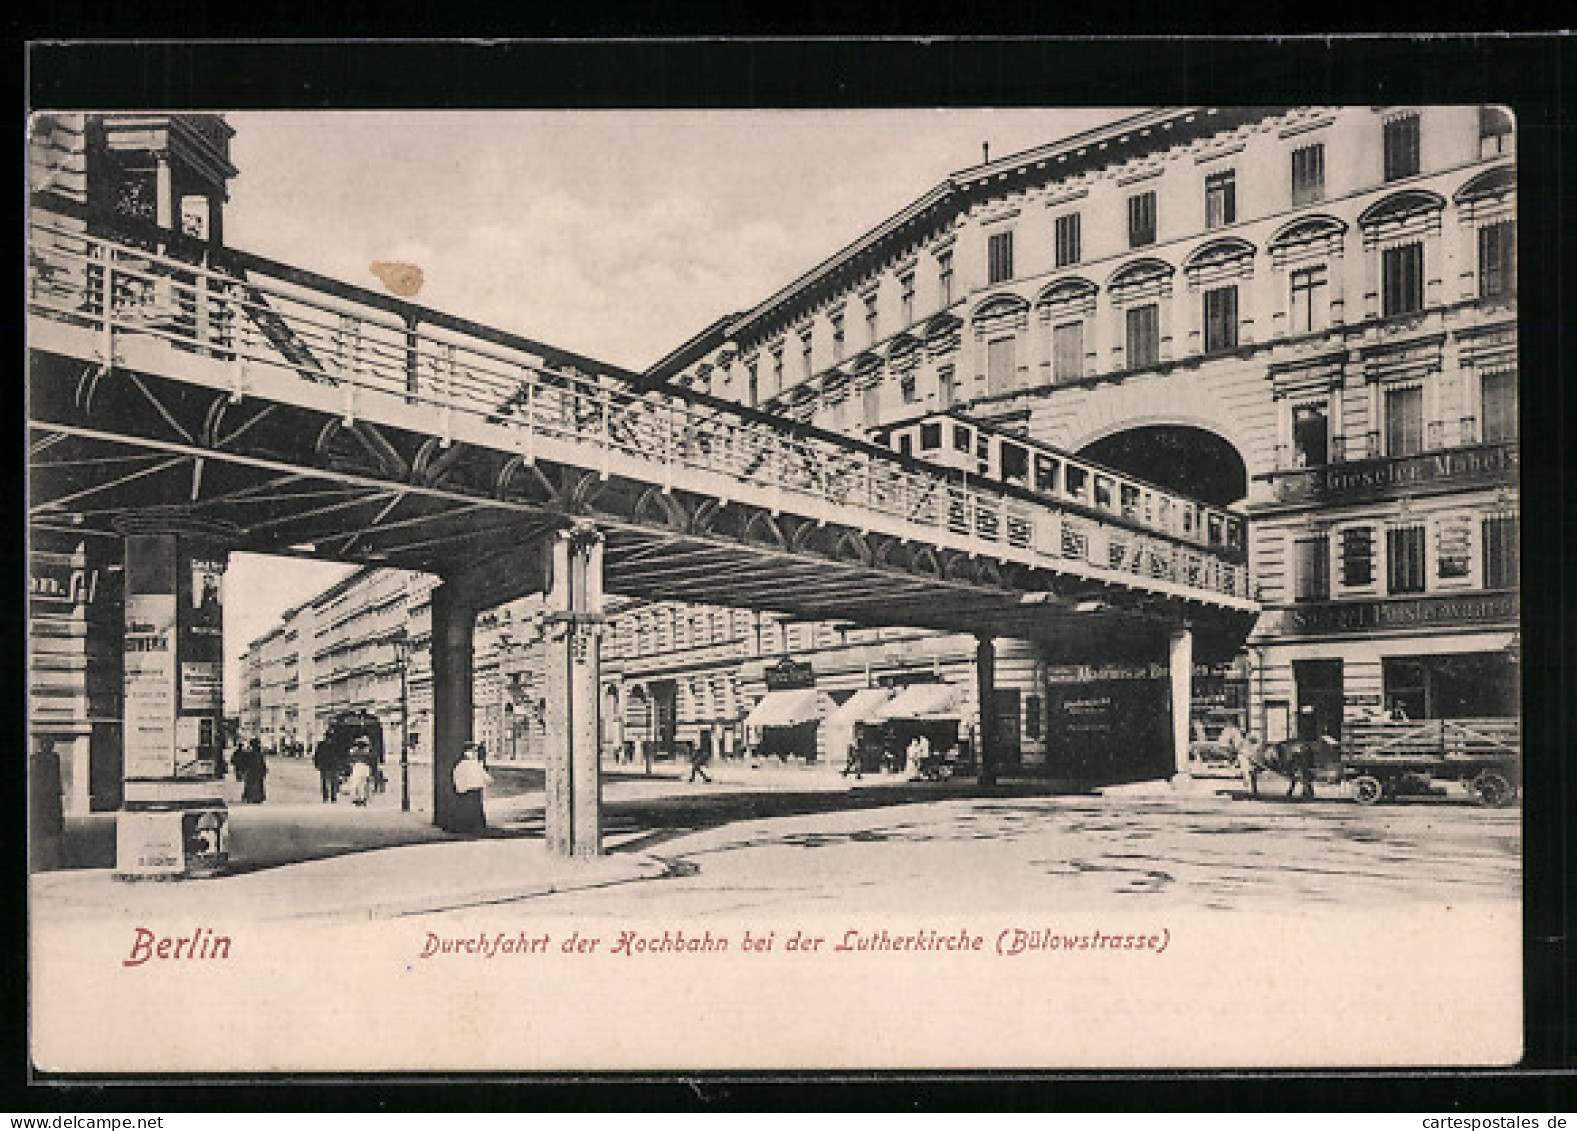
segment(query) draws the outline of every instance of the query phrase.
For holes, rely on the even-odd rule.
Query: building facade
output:
[[[1236,705],[1241,722],[1274,739],[1298,732],[1340,734],[1344,719],[1383,709],[1419,717],[1517,714],[1518,514],[1515,126],[1507,112],[1491,106],[1159,110],[959,173],[759,305],[718,324],[653,367],[652,375],[831,429],[868,435],[940,410],[957,411],[1249,515],[1251,576],[1264,610],[1240,663],[1195,674],[1199,702]],[[1085,672],[1054,665],[1031,675],[1058,704],[1132,672]],[[1066,711],[1046,721],[1055,735],[1078,732]],[[957,660],[962,646],[930,645]]]

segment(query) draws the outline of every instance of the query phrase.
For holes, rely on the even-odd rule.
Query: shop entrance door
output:
[[[1298,705],[1297,738],[1311,740],[1324,735],[1340,740],[1342,732],[1343,700],[1343,665],[1340,659],[1323,660],[1294,660],[1293,665]]]

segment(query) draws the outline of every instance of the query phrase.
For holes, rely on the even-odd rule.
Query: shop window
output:
[[[1041,735],[1042,719],[1042,711],[1041,698],[1037,695],[1026,695],[1024,700],[1025,720],[1025,737],[1032,740],[1039,739]]]
[[[1157,304],[1149,304],[1126,310],[1126,358],[1128,368],[1139,368],[1155,364],[1159,359],[1159,308]]]
[[[1207,290],[1204,295],[1204,348],[1206,353],[1235,348],[1238,343],[1238,328],[1237,287],[1233,285]]]
[[[1295,406],[1293,410],[1292,423],[1294,465],[1298,467],[1323,466],[1328,462],[1329,444],[1329,426],[1327,405],[1321,403]]]
[[[1510,219],[1484,225],[1478,231],[1478,268],[1479,298],[1485,300],[1505,299],[1513,297],[1516,291],[1515,224]]]
[[[1004,337],[990,341],[987,346],[988,380],[988,393],[995,394],[1009,391],[1015,386],[1016,368],[1016,340],[1012,337]]]
[[[1055,224],[1055,265],[1060,268],[1077,264],[1081,261],[1081,224],[1079,212],[1057,217]]]
[[[1002,232],[988,237],[988,283],[995,284],[1013,279],[1013,232]]]
[[[1387,391],[1385,398],[1386,454],[1393,458],[1410,456],[1422,451],[1423,433],[1423,389],[1418,387]]]
[[[1387,555],[1388,591],[1393,594],[1419,593],[1425,590],[1425,528],[1422,524],[1390,528],[1387,532]]]
[[[1362,587],[1370,585],[1374,578],[1374,543],[1372,527],[1358,527],[1343,530],[1341,543],[1342,565],[1342,585],[1349,587]]]
[[[1471,535],[1468,520],[1459,518],[1452,518],[1441,521],[1436,532],[1436,552],[1435,557],[1438,579],[1456,579],[1468,577],[1470,570]]]
[[[1156,240],[1156,195],[1153,190],[1128,197],[1128,223],[1129,245],[1132,248],[1153,244]]]
[[[1083,376],[1084,355],[1083,324],[1082,320],[1060,324],[1053,328],[1053,380],[1059,383],[1077,380]]]
[[[1414,313],[1423,309],[1424,291],[1423,268],[1423,246],[1420,241],[1387,249],[1382,253],[1382,315],[1388,317]]]
[[[1324,329],[1327,321],[1327,268],[1323,265],[1292,271],[1290,277],[1290,308],[1291,330],[1295,333],[1305,333]]]
[[[1483,586],[1487,589],[1510,589],[1519,586],[1519,518],[1515,515],[1493,515],[1482,519]]]
[[[1229,170],[1207,176],[1205,180],[1205,225],[1207,229],[1221,227],[1235,222],[1235,171]]]
[[[1417,113],[1394,116],[1383,124],[1384,178],[1387,182],[1415,175],[1420,171],[1420,120]]]
[[[1325,175],[1324,145],[1317,143],[1295,149],[1291,155],[1291,187],[1292,205],[1299,206],[1317,202],[1324,198]]]
[[[1394,717],[1416,720],[1429,718],[1424,665],[1417,660],[1387,657],[1382,659],[1382,680],[1385,711]]]

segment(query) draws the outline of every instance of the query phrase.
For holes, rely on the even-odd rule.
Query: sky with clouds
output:
[[[981,161],[984,142],[995,160],[1103,124],[1123,111],[985,108],[936,110],[810,111],[232,112],[232,161],[239,169],[225,213],[225,240],[235,247],[371,288],[382,286],[368,268],[377,261],[413,262],[424,274],[419,303],[631,369],[644,369],[725,314],[751,307],[947,178]],[[345,567],[234,555],[227,584],[227,699],[236,697],[239,650],[276,623],[282,612],[344,575]]]

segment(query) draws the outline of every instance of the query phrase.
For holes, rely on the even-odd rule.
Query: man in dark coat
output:
[[[340,787],[343,764],[339,754],[326,735],[317,745],[314,754],[313,761],[320,775],[322,802],[327,803],[337,802]]]

